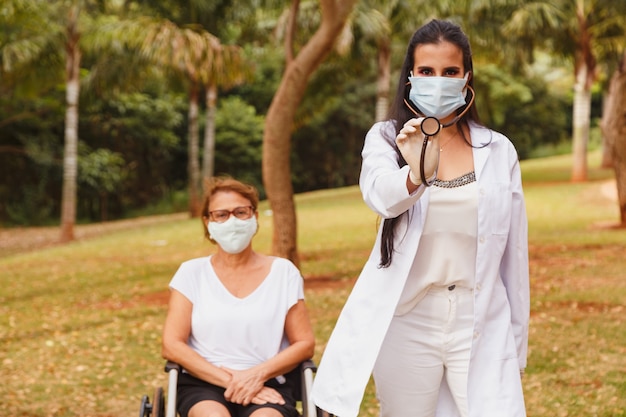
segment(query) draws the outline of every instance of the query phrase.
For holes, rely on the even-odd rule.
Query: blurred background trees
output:
[[[0,226],[59,224],[69,163],[75,162],[75,219],[79,222],[110,220],[145,214],[196,210],[203,175],[228,174],[256,184],[265,196],[261,167],[265,118],[289,62],[285,44],[291,2],[272,0],[124,0],[4,0],[0,6]],[[433,17],[452,19],[462,25],[473,45],[477,102],[483,123],[510,136],[522,158],[572,151],[572,137],[584,141],[584,149],[600,145],[599,122],[609,81],[625,49],[624,2],[593,0],[563,0],[561,4],[521,0],[443,1],[438,2],[359,0],[331,50],[310,78],[294,117],[289,153],[290,181],[295,192],[357,184],[364,134],[384,113],[389,94],[395,92],[399,65],[404,57],[407,40],[415,29]],[[320,26],[320,1],[300,0],[291,49],[295,57]],[[587,62],[586,77],[588,120],[582,136],[576,133],[586,113],[573,111],[583,62]],[[68,157],[66,113],[73,105],[67,92],[76,92],[75,157]],[[70,56],[79,57],[75,78],[68,77],[66,62]],[[74,27],[70,10],[78,10]]]

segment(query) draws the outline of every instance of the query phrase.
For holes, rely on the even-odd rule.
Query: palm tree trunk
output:
[[[576,80],[574,88],[573,119],[573,147],[572,182],[582,182],[587,180],[587,147],[589,136],[591,97],[591,92],[587,85],[588,69],[584,61],[578,69],[576,75]]]
[[[604,121],[604,116],[600,123],[602,134],[602,151],[600,167],[603,168],[613,168],[613,158],[612,151],[613,153],[612,145],[607,137],[604,132],[602,125]],[[603,96],[603,102],[602,104],[603,114],[607,114],[609,108],[612,104],[611,92],[610,87]]]
[[[215,145],[215,120],[217,96],[217,87],[215,84],[211,83],[207,89],[206,94],[206,107],[204,139],[202,172],[205,179],[214,176]]]
[[[74,227],[76,220],[77,190],[77,156],[78,134],[78,105],[80,89],[80,78],[79,73],[81,56],[79,46],[80,35],[77,28],[79,11],[78,7],[73,7],[70,13],[67,31],[66,56],[66,106],[64,141],[63,178],[61,209],[61,230],[60,241],[65,242],[74,240]]]
[[[391,40],[386,38],[378,44],[378,66],[377,89],[376,114],[375,115],[376,121],[381,121],[386,119],[388,113],[390,89],[391,67]]]
[[[199,114],[199,95],[197,83],[192,83],[190,91],[190,97],[188,115],[188,166],[189,210],[191,217],[198,217],[200,209],[199,192],[200,186],[199,151],[199,126],[198,122]]]

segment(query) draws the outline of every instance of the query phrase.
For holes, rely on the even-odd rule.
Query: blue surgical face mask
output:
[[[469,71],[464,78],[438,77],[432,76],[416,77],[412,76],[408,77],[411,84],[411,89],[409,94],[409,98],[425,116],[435,117],[439,119],[445,118],[461,107],[466,104],[465,98],[467,93],[466,85],[469,78]]]

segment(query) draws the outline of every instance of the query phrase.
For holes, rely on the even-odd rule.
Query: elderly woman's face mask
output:
[[[209,221],[208,226],[208,230],[211,238],[216,241],[225,252],[232,254],[236,254],[242,252],[250,243],[252,238],[256,232],[258,227],[257,220],[255,216],[245,220],[240,219],[231,215],[227,221],[220,223],[213,221]]]

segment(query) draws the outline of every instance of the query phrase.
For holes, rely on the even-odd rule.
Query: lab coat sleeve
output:
[[[409,165],[399,166],[399,154],[396,149],[395,142],[395,129],[392,123],[388,121],[376,123],[367,134],[362,152],[362,166],[359,183],[365,203],[375,212],[383,218],[391,218],[399,216],[413,206],[423,193],[426,187],[422,184],[414,193],[409,194],[406,185],[409,169]]]
[[[511,310],[511,322],[516,344],[520,369],[525,369],[527,361],[528,339],[530,308],[530,300],[528,254],[528,225],[522,186],[520,165],[515,149],[511,146],[509,153],[511,164],[511,180],[512,196],[511,221],[508,238],[500,267],[500,274],[505,286]]]

